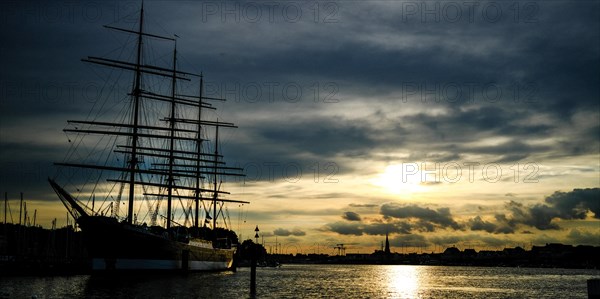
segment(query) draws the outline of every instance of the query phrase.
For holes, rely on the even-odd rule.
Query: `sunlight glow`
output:
[[[372,184],[383,188],[388,192],[394,194],[409,194],[424,191],[427,189],[421,184],[421,173],[416,165],[405,163],[407,164],[396,164],[387,166],[384,172],[380,174],[375,178],[371,180]]]
[[[388,290],[388,294],[395,298],[418,298],[420,285],[419,269],[415,266],[407,266],[403,265],[401,266],[389,266],[387,274]]]

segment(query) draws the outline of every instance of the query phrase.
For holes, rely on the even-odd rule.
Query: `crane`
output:
[[[340,256],[344,256],[345,254],[346,246],[345,248],[344,244],[336,244],[336,246],[334,246],[334,249],[337,250],[338,254],[336,255]]]

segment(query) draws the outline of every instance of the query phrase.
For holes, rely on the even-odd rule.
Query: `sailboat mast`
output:
[[[213,232],[215,232],[215,239],[216,237],[216,233],[215,228],[216,230],[217,212],[217,195],[218,191],[217,180],[217,165],[219,152],[218,151],[218,146],[219,142],[218,138],[219,132],[219,128],[218,119],[215,127],[216,129],[215,139],[214,168],[214,174],[213,181],[214,185],[213,202]]]
[[[175,42],[175,46],[173,56],[173,66],[172,89],[171,95],[172,97],[170,119],[170,135],[169,160],[168,182],[167,211],[167,222],[166,226],[168,230],[171,226],[172,216],[172,194],[174,182],[173,172],[174,158],[175,124],[175,110],[176,84],[177,76],[176,69],[176,65],[177,47]]]
[[[132,224],[133,222],[133,212],[135,181],[135,170],[137,166],[137,146],[139,115],[139,105],[141,94],[141,65],[143,26],[143,21],[144,11],[142,2],[140,14],[140,21],[138,34],[137,55],[135,69],[135,81],[133,93],[133,109],[132,140],[130,166],[129,189],[127,223]]]
[[[196,171],[200,172],[200,159],[202,152],[202,142],[201,133],[202,125],[201,127],[202,115],[202,107],[203,85],[203,76],[201,73],[200,78],[199,102],[198,113],[198,125],[197,127],[198,131],[198,135],[197,148],[198,158],[196,162]],[[198,178],[196,180],[195,209],[195,221],[194,226],[197,230],[199,227],[199,213],[200,189],[200,185],[201,179],[198,174]]]

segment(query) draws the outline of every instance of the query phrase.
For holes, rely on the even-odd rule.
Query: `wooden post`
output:
[[[589,279],[587,281],[588,299],[600,299],[600,279]]]
[[[190,251],[188,250],[183,250],[182,253],[182,270],[185,272],[189,271],[189,259]]]
[[[236,250],[233,256],[232,266],[231,266],[230,270],[233,272],[237,272],[237,268],[239,256],[239,252],[240,251]]]
[[[257,257],[258,245],[254,243],[253,254],[252,252],[251,263],[251,271],[250,290],[250,294],[251,298],[255,298],[256,296],[256,277]]]
[[[251,257],[251,273],[250,290],[250,294],[251,298],[255,298],[256,296],[256,270],[258,254],[258,247],[259,247],[258,243],[259,233],[258,235],[259,230],[258,226],[256,226],[255,231],[255,235],[256,243],[251,247],[253,247]]]

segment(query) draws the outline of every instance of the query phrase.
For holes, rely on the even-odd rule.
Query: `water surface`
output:
[[[257,298],[487,298],[587,298],[586,279],[600,278],[600,270],[468,267],[383,265],[285,265],[280,268],[259,268],[257,272]],[[249,268],[241,268],[237,272],[141,275],[88,275],[45,277],[0,277],[0,298],[110,298],[249,298]]]

